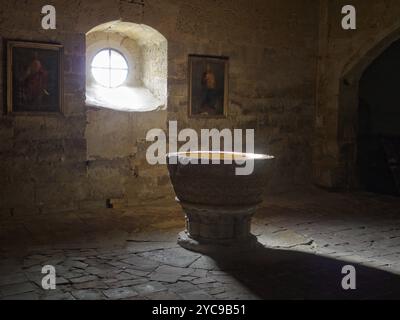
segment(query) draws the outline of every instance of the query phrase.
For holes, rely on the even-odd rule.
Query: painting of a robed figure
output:
[[[62,47],[61,45],[8,41],[7,70],[8,75],[7,84],[8,112],[51,113],[62,112],[62,85],[63,81],[62,58]]]
[[[214,118],[226,117],[227,113],[228,97],[228,58],[222,57],[216,57],[192,55],[189,58],[189,117],[205,117]]]

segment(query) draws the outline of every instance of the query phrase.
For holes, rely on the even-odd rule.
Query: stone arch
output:
[[[118,20],[97,25],[86,33],[86,73],[87,103],[90,105],[125,111],[143,111],[162,110],[166,109],[167,100],[168,46],[167,40],[160,32],[153,28],[144,24],[140,24]],[[109,90],[105,90],[96,84],[91,74],[91,61],[98,52],[105,49],[111,49],[120,52],[127,62],[128,66],[128,77],[121,90],[115,89],[115,95]]]
[[[383,32],[373,39],[369,39],[361,49],[351,57],[344,67],[339,80],[339,85],[337,133],[339,157],[339,167],[337,180],[340,188],[358,188],[359,186],[356,163],[357,157],[357,146],[359,91],[359,82],[368,66],[396,41],[400,39],[400,23],[395,26]]]

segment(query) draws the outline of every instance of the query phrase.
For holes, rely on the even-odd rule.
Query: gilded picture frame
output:
[[[63,114],[63,81],[64,77],[63,58],[63,46],[58,44],[39,43],[20,41],[7,41],[7,112],[14,114]]]
[[[189,118],[226,118],[228,114],[229,96],[229,58],[221,56],[189,55],[188,62],[189,95],[188,112]]]

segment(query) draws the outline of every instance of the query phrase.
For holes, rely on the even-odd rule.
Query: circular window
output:
[[[115,50],[111,49],[105,49],[98,52],[92,61],[91,68],[92,74],[95,80],[101,85],[108,88],[113,88],[117,87],[121,85],[126,81],[128,74],[128,65],[126,60],[122,54]]]

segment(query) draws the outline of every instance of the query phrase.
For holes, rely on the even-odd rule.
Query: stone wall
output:
[[[110,199],[112,206],[128,206],[137,204],[143,201],[149,201],[173,195],[166,167],[161,165],[151,166],[146,161],[146,150],[149,143],[145,141],[147,131],[152,128],[166,129],[166,122],[167,116],[166,111],[139,113],[133,113],[97,108],[90,108],[87,112],[87,125],[86,132],[88,165],[89,189],[92,205],[105,206],[105,199]]]
[[[45,31],[40,26],[42,1],[25,1],[17,4],[10,0],[3,0],[0,6],[0,36],[4,48],[4,39],[15,39],[62,43],[65,47],[65,114],[57,116],[27,116],[2,114],[0,118],[0,156],[1,174],[0,207],[4,213],[56,211],[103,206],[112,198],[115,205],[131,205],[157,197],[174,197],[164,167],[150,167],[145,160],[146,143],[143,139],[150,128],[166,128],[166,120],[179,120],[179,128],[256,128],[256,151],[271,153],[278,158],[270,168],[269,191],[281,191],[291,187],[310,183],[311,171],[311,143],[313,135],[318,16],[318,6],[315,0],[234,0],[190,0],[145,0],[143,6],[126,1],[109,0],[87,1],[74,0],[66,1],[56,0],[51,3],[57,8],[57,30]],[[147,25],[159,31],[168,41],[168,111],[156,111],[148,113],[117,113],[85,107],[85,33],[101,23],[119,20]],[[191,119],[187,117],[188,90],[187,83],[187,54],[225,55],[230,57],[230,76],[229,117],[223,120]],[[86,143],[90,140],[96,142],[88,148]],[[4,98],[1,102],[2,110],[6,109]],[[4,73],[5,61],[0,72]],[[0,93],[4,96],[4,85]]]
[[[168,68],[167,64],[168,50],[168,45],[167,41],[161,43],[155,44],[151,44],[142,47],[143,75],[143,80],[144,84],[156,97],[162,101],[164,101],[167,96],[167,80]]]
[[[398,1],[355,0],[350,3],[355,6],[357,13],[357,30],[343,30],[341,26],[342,15],[341,10],[343,6],[349,4],[348,1],[340,0],[335,1],[321,0],[320,5],[319,63],[318,68],[316,116],[316,135],[313,141],[314,149],[313,156],[314,178],[318,185],[331,188],[350,188],[357,187],[356,149],[358,95],[359,81],[363,73],[370,64],[376,58],[395,41],[400,39],[400,6]]]
[[[315,1],[234,1],[230,1],[228,7],[225,1],[217,1],[213,6],[205,7],[202,1],[190,1],[181,5],[176,20],[175,36],[169,38],[169,120],[178,120],[179,128],[243,128],[256,129],[256,152],[273,154],[278,158],[268,169],[268,190],[279,192],[295,185],[310,183],[311,163],[311,149],[310,142],[313,132],[314,98],[317,32],[317,7]],[[224,55],[230,57],[229,86],[229,117],[223,120],[189,119],[187,115],[188,92],[188,67],[188,54]],[[197,19],[193,18],[193,12],[197,12]]]
[[[85,34],[73,30],[77,16],[68,9],[68,5],[58,2],[58,29],[54,31],[45,31],[41,29],[40,11],[42,3],[38,1],[21,2],[9,1],[2,1],[0,7],[1,61],[1,78],[5,80],[6,56],[5,39],[50,42],[64,44],[64,115],[38,116],[6,115],[5,82],[0,89],[0,107],[2,111],[0,117],[0,211],[6,214],[35,214],[40,212],[70,210],[84,204],[88,197],[86,161],[86,141],[84,135],[86,123],[85,92]]]

